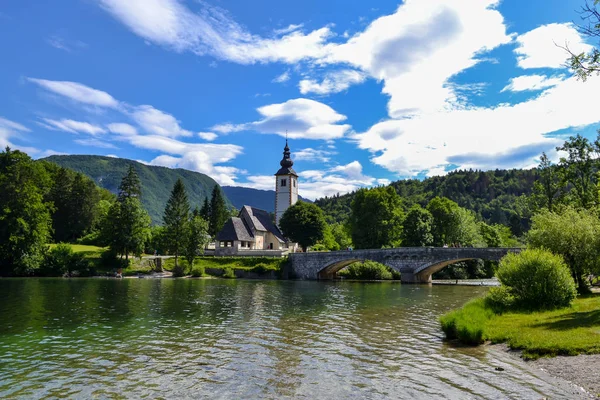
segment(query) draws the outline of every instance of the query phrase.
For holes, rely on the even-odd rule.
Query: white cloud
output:
[[[272,80],[272,82],[277,83],[282,83],[286,82],[290,79],[290,75],[289,71],[285,71],[285,72],[280,75],[279,75]]]
[[[149,105],[142,105],[134,108],[133,112],[131,114],[132,118],[147,132],[151,134],[172,137],[176,137],[183,136],[187,137],[194,136],[191,131],[181,128],[179,121],[171,115],[155,108]]]
[[[116,146],[109,142],[95,138],[92,138],[88,139],[76,139],[74,142],[80,145],[88,147],[101,148],[112,148],[112,149],[116,148]]]
[[[264,106],[256,109],[264,118],[258,121],[240,124],[223,124],[215,126],[213,130],[224,133],[251,130],[263,133],[273,133],[285,137],[287,129],[289,138],[296,139],[302,138],[306,139],[325,140],[341,138],[350,129],[350,125],[340,123],[348,118],[338,113],[327,105],[310,99],[299,98],[287,101],[283,103]]]
[[[170,48],[178,52],[189,51],[199,55],[211,55],[217,58],[244,64],[279,61],[293,63],[305,58],[320,56],[323,51],[323,44],[331,34],[330,28],[326,27],[305,34],[295,28],[281,37],[265,38],[249,33],[221,9],[200,2],[201,11],[196,14],[178,0],[100,0],[102,7],[137,35],[153,43]]]
[[[331,156],[337,154],[337,153],[333,151],[313,149],[311,148],[306,148],[294,152],[293,158],[298,161],[302,160],[312,162],[319,162],[326,163],[330,161]]]
[[[213,132],[198,132],[198,136],[203,139],[208,141],[212,141],[214,140],[219,136]]]
[[[302,28],[303,26],[303,24],[290,24],[288,27],[279,29],[275,29],[274,32],[275,35],[282,35],[290,33],[298,30]]]
[[[361,83],[366,79],[366,75],[361,72],[353,70],[341,70],[343,71],[331,72],[327,74],[321,83],[318,82],[312,79],[304,79],[299,82],[299,88],[301,93],[304,94],[310,93],[323,94],[337,93],[348,89],[351,85]]]
[[[532,91],[541,90],[546,88],[555,86],[560,83],[564,80],[564,75],[553,77],[548,77],[544,75],[527,75],[516,77],[511,79],[508,85],[502,89],[502,92],[509,91],[515,92],[526,91]]]
[[[85,104],[113,108],[117,108],[120,104],[111,96],[105,92],[97,90],[75,82],[65,81],[54,81],[32,78],[26,78],[31,82],[35,83],[47,90],[66,97],[78,102]]]
[[[57,154],[66,154],[49,149],[43,151],[33,147],[21,145],[13,142],[15,138],[18,141],[29,141],[23,136],[31,131],[31,130],[19,123],[0,117],[0,151],[3,151],[6,147],[10,147],[13,150],[20,150],[35,158],[39,158]]]
[[[129,124],[125,123],[112,123],[108,125],[107,126],[107,127],[110,132],[125,136],[133,136],[138,134],[138,133],[135,127]]]
[[[518,66],[525,69],[536,68],[562,68],[569,57],[569,53],[564,49],[558,46],[567,46],[575,53],[586,52],[590,50],[591,46],[584,43],[580,35],[577,31],[572,23],[554,23],[541,26],[517,37],[518,46],[515,50],[518,61]]]
[[[67,119],[55,120],[47,118],[43,118],[44,123],[40,125],[42,125],[49,129],[63,131],[71,133],[86,133],[93,136],[105,133],[106,132],[102,127],[85,122],[71,120]]]
[[[62,50],[68,52],[72,52],[74,48],[79,48],[79,49],[87,47],[87,44],[81,41],[71,41],[57,35],[54,35],[45,40],[49,45],[57,49]]]
[[[413,176],[423,172],[429,175],[443,173],[448,166],[457,165],[461,168],[485,169],[504,168],[528,168],[537,164],[537,159],[542,151],[549,151],[562,142],[562,139],[547,137],[548,134],[571,127],[584,126],[600,121],[594,100],[600,89],[600,77],[592,77],[585,83],[570,78],[545,91],[538,97],[513,105],[504,104],[491,108],[476,107],[443,111],[409,119],[382,121],[365,132],[354,136],[361,148],[370,150],[373,154],[372,162],[402,176]]]

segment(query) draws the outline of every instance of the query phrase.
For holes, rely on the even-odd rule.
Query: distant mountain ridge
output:
[[[247,205],[270,212],[274,212],[275,202],[275,190],[262,190],[244,187],[234,186],[222,186],[223,191],[235,208],[239,210],[242,206]],[[299,199],[306,202],[313,202],[300,196]]]
[[[144,207],[148,212],[154,224],[162,224],[163,212],[173,187],[178,178],[182,178],[186,188],[191,207],[201,207],[205,198],[210,199],[213,188],[218,185],[216,181],[204,174],[183,169],[173,169],[164,167],[147,165],[133,160],[93,155],[63,155],[59,156],[51,156],[43,159],[58,165],[84,174],[91,178],[99,186],[117,194],[121,180],[126,173],[129,165],[134,165],[142,183],[142,202]],[[230,206],[230,201],[226,200]]]

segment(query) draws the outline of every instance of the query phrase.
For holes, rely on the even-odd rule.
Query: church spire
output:
[[[297,175],[293,169],[294,162],[291,158],[291,154],[287,139],[286,137],[286,141],[283,153],[283,157],[280,163],[281,168],[275,175]],[[287,131],[286,134],[287,137]]]

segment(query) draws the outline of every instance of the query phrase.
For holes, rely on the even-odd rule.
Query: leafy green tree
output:
[[[431,214],[433,218],[432,232],[433,236],[433,242],[435,246],[441,246],[445,244],[452,244],[452,232],[458,228],[455,227],[459,224],[458,217],[458,211],[459,207],[457,203],[445,197],[435,197],[427,204],[427,209]]]
[[[588,208],[596,202],[596,189],[595,185],[596,175],[595,171],[596,170],[600,144],[598,139],[593,143],[581,135],[577,135],[568,139],[563,145],[557,148],[558,151],[563,151],[567,153],[567,157],[561,157],[559,166],[566,181],[573,186],[572,192],[574,199],[574,203],[579,207]]]
[[[532,227],[526,236],[530,247],[546,249],[563,257],[570,268],[580,293],[585,293],[589,291],[584,277],[591,272],[600,272],[600,221],[594,212],[586,210],[578,210],[568,207],[559,212],[551,212],[547,210],[542,210],[532,218]]]
[[[350,235],[350,230],[348,224],[335,223],[330,225],[332,235],[334,239],[338,246],[338,249],[346,249],[352,246],[352,241]]]
[[[94,182],[80,174],[76,174],[72,184],[70,196],[71,221],[71,240],[81,237],[92,230],[99,216],[100,211],[99,206],[101,194]]]
[[[208,228],[208,224],[206,220],[202,218],[200,211],[196,208],[191,215],[190,220],[188,225],[189,229],[186,249],[185,250],[185,254],[190,270],[192,273],[194,260],[197,255],[204,253],[204,247],[209,243]]]
[[[565,43],[564,48],[571,56],[569,60],[569,66],[575,75],[580,79],[584,81],[590,76],[600,74],[600,51],[597,47],[593,48],[589,52],[573,53],[569,47],[568,43]],[[580,34],[585,37],[596,38],[600,36],[600,11],[596,8],[600,0],[594,0],[592,6],[586,1],[581,11],[582,18],[586,23],[578,27]]]
[[[433,223],[433,217],[430,212],[418,205],[414,205],[408,212],[404,221],[404,226],[402,236],[402,245],[406,247],[420,247],[433,245],[433,236],[431,232]]]
[[[216,185],[212,191],[210,207],[209,234],[214,238],[217,234],[223,227],[229,218],[229,213],[224,199],[220,188]]]
[[[54,232],[54,237],[57,242],[64,242],[72,239],[71,218],[72,211],[71,208],[73,202],[71,194],[73,181],[72,175],[66,168],[59,168],[54,177],[52,186],[48,194],[48,201],[53,202],[52,225]]]
[[[7,147],[4,152],[0,153],[0,275],[24,275],[32,273],[39,267],[42,260],[46,242],[50,236],[51,220],[49,205],[44,202],[44,195],[50,184],[50,177],[42,166],[34,161],[26,154],[17,150],[13,151]]]
[[[166,243],[169,251],[175,256],[175,267],[178,268],[178,258],[181,253],[185,251],[189,234],[189,216],[190,208],[184,184],[181,179],[178,179],[174,186],[166,206],[163,219],[164,223]]]
[[[484,222],[480,222],[479,225],[480,234],[487,247],[494,247],[492,248],[502,247],[503,243],[502,242],[502,238],[501,234],[498,229],[494,226],[489,225]]]
[[[553,211],[556,203],[560,201],[560,198],[564,189],[564,180],[560,173],[562,170],[553,165],[545,153],[542,154],[538,168],[541,177],[534,183],[532,196],[538,208],[546,208],[551,211]]]
[[[299,244],[305,252],[311,246],[315,245],[319,241],[324,239],[327,226],[322,210],[314,204],[299,201],[285,211],[280,221],[280,227],[284,235],[289,239]]]
[[[404,217],[401,199],[393,188],[388,186],[369,189],[362,189],[357,192],[351,205],[351,212],[350,221],[352,241],[357,248],[363,249],[368,248],[395,247],[401,245],[402,225]]]
[[[332,231],[331,226],[327,225],[322,239],[317,242],[317,245],[313,246],[313,250],[323,250],[336,251],[341,249],[335,238]]]

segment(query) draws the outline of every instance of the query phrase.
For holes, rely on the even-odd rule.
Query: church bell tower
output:
[[[283,154],[283,158],[280,163],[281,168],[275,173],[276,181],[275,217],[277,227],[278,226],[281,218],[287,209],[298,201],[298,176],[292,167],[293,166],[293,162],[290,156],[290,151],[286,137],[286,143]]]

